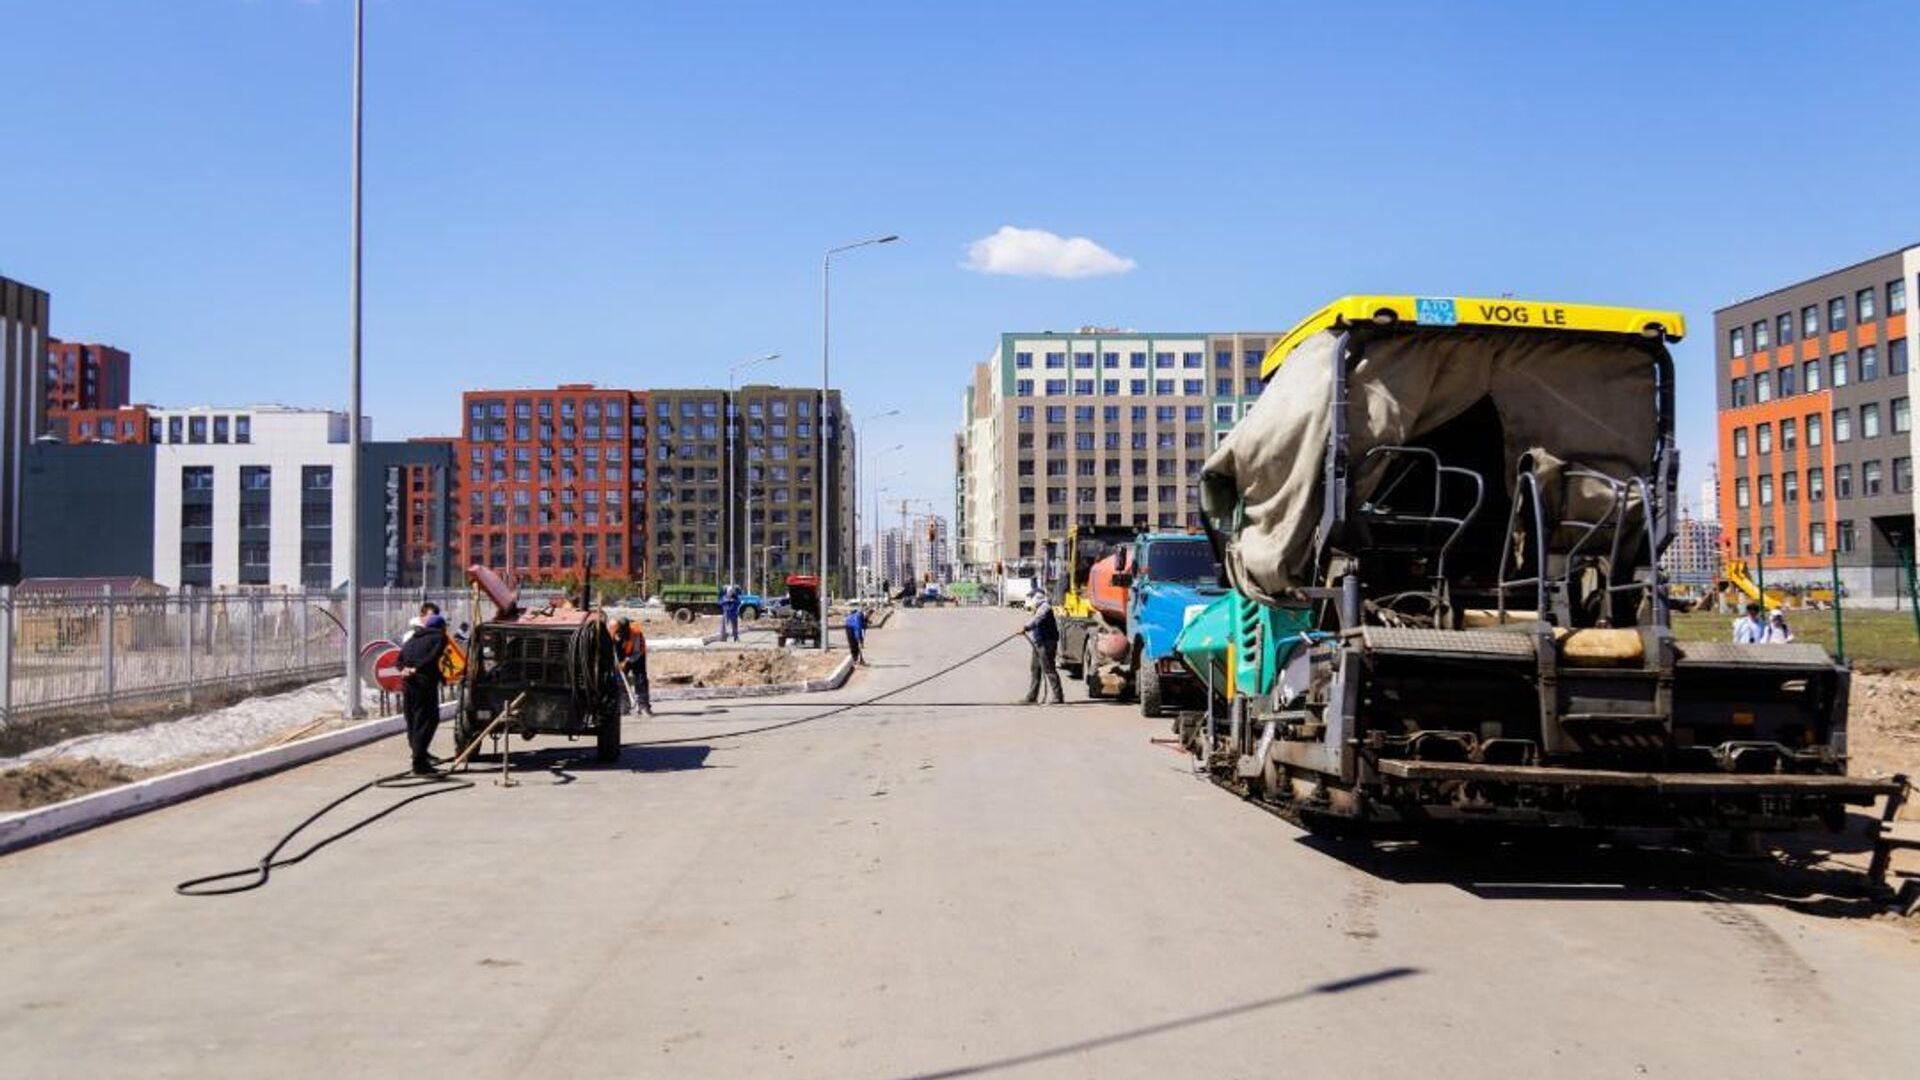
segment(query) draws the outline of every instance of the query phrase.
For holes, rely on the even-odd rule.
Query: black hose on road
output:
[[[322,849],[412,803],[431,797],[474,787],[473,781],[445,775],[421,777],[404,772],[380,777],[357,786],[317,810],[283,835],[253,867],[196,877],[176,884],[174,892],[183,896],[225,896],[259,889],[266,885],[274,869],[300,863]],[[733,739],[789,728],[825,719],[880,702],[925,684],[978,660],[1023,634],[1018,631],[931,674],[863,700],[833,706],[815,714],[737,731],[626,744],[630,746],[660,746]],[[281,860],[278,855],[302,832],[329,813],[363,793],[376,788],[402,789],[425,788],[310,846],[297,855]],[[475,740],[475,744],[486,735],[484,731]]]

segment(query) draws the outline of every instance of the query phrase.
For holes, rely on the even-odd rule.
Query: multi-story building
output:
[[[347,578],[349,500],[358,497],[360,581],[372,586],[413,584],[404,556],[408,527],[403,494],[411,468],[428,467],[444,478],[452,463],[446,445],[364,442],[358,493],[346,485],[349,422],[345,413],[259,406],[149,410],[159,436],[146,445],[36,446],[29,488],[35,511],[28,527],[27,567],[36,576],[93,576],[129,573],[131,567],[167,588],[334,588]],[[371,437],[371,423],[363,419],[363,437]]]
[[[400,478],[404,504],[401,561],[401,584],[410,586],[422,584],[440,586],[464,582],[464,567],[457,562],[457,547],[460,468],[454,467],[458,452],[458,440],[451,437],[419,437],[408,442],[443,448],[444,459],[407,466]]]
[[[28,446],[43,429],[50,297],[47,292],[0,276],[0,584],[14,584],[20,579],[23,530],[24,465]]]
[[[1208,333],[1148,333],[1085,328],[1073,333],[1006,333],[993,355],[974,370],[957,459],[966,473],[959,479],[962,568],[973,571],[1041,559],[1048,541],[1061,538],[1076,523],[1130,524],[1154,528],[1177,528],[1198,524],[1196,479],[1204,459],[1260,393],[1259,366],[1267,347],[1282,332]]]
[[[1735,557],[1764,560],[1768,582],[1823,581],[1836,551],[1842,582],[1855,597],[1893,597],[1904,582],[1900,567],[1915,543],[1907,296],[1920,271],[1920,246],[1893,252],[1729,305],[1715,312],[1720,519]]]
[[[68,410],[113,410],[130,403],[130,357],[127,352],[109,345],[63,341],[50,338],[48,345],[48,367],[45,403],[48,414]]]
[[[554,389],[470,391],[463,395],[464,429],[454,448],[460,466],[459,561],[510,570],[522,579],[547,580],[583,574],[589,566],[597,576],[635,577],[647,557],[646,504],[647,394],[566,383]]]
[[[732,393],[730,415],[735,426],[731,457],[723,443],[722,456],[733,463],[721,495],[724,504],[718,517],[720,549],[711,573],[687,565],[684,547],[675,566],[689,580],[717,580],[728,575],[727,543],[732,543],[732,578],[775,593],[786,572],[815,573],[819,570],[817,505],[821,428],[816,412],[820,393],[815,389],[751,384]],[[835,479],[828,487],[830,521],[826,568],[851,582],[855,506],[851,467],[856,450],[851,425],[845,425],[829,445],[828,475]],[[841,416],[841,394],[833,390],[826,399],[829,420]],[[664,394],[693,395],[703,401],[727,395],[717,391],[659,391]],[[676,580],[664,562],[655,567],[660,581]],[[706,419],[702,415],[699,435],[706,436]],[[656,448],[656,467],[674,458],[662,459]]]
[[[97,442],[138,444],[153,442],[151,407],[144,405],[123,405],[115,408],[54,410],[47,413],[44,432],[57,441],[69,443],[88,443]]]
[[[1722,578],[1722,531],[1717,520],[1683,515],[1676,524],[1673,539],[1661,559],[1662,568],[1671,583],[1709,589]]]
[[[462,397],[467,424],[455,452],[461,463],[459,557],[541,580],[576,573],[591,558],[596,574],[633,578],[651,589],[661,583],[737,581],[759,587],[791,570],[813,572],[816,567],[816,479],[820,442],[816,389],[752,385],[737,390],[699,389],[614,390],[574,383],[550,390],[472,391]],[[833,445],[829,468],[839,479],[831,512],[840,526],[829,534],[831,566],[852,549],[852,432]],[[839,414],[838,392],[828,398],[829,415]]]

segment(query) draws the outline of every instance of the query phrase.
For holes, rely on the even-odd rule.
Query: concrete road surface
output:
[[[1920,948],[1909,929],[1866,918],[1815,870],[1780,883],[1765,872],[1658,854],[1603,853],[1571,858],[1324,844],[1198,780],[1129,705],[1008,706],[1024,689],[1026,656],[1019,642],[883,707],[734,741],[707,737],[807,712],[793,706],[677,704],[628,739],[694,738],[676,746],[630,745],[618,768],[593,768],[585,744],[535,742],[519,787],[479,786],[411,804],[278,873],[266,890],[215,900],[173,896],[176,880],[253,861],[286,828],[339,792],[405,760],[397,740],[0,860],[0,1077],[796,1077],[845,1078],[966,1077],[1912,1077],[1920,1075]],[[829,700],[859,698],[929,672],[1013,629],[1014,612],[905,611],[871,639],[874,666]],[[378,791],[336,813],[335,830],[404,797]]]

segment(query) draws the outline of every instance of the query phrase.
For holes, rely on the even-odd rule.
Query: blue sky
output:
[[[904,443],[902,487],[946,503],[962,385],[1002,331],[1098,324],[1172,330],[1284,327],[1326,298],[1353,291],[1514,294],[1682,308],[1695,334],[1678,348],[1688,495],[1712,454],[1711,313],[1714,306],[1914,241],[1916,7],[1897,4],[1294,5],[1284,4],[648,4],[607,0],[371,0],[368,44],[367,403],[382,438],[454,431],[460,388],[578,381],[638,385],[724,384],[729,361],[778,350],[768,378],[818,380],[820,251],[883,231],[906,239],[835,263],[835,373],[858,411],[903,410],[871,443]],[[0,272],[53,290],[56,334],[132,349],[137,398],[159,402],[344,404],[349,4],[343,0],[0,0],[6,36]],[[1070,280],[963,270],[968,244],[1008,225],[1091,239],[1133,268]]]

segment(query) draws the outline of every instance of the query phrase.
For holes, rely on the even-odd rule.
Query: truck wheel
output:
[[[1088,696],[1091,701],[1103,698],[1103,679],[1099,672],[1093,641],[1089,638],[1084,648],[1082,666]]]
[[[482,728],[472,720],[467,705],[466,692],[464,686],[459,691],[457,708],[453,727],[455,755],[465,749]]]
[[[762,611],[758,606],[748,605],[741,609],[742,616],[751,621],[758,621],[762,616]]]
[[[597,728],[595,760],[602,764],[611,764],[618,761],[622,752],[622,723],[617,705],[608,715],[603,715]]]
[[[1156,663],[1141,656],[1139,661],[1136,676],[1137,691],[1142,715],[1147,718],[1159,718],[1164,715],[1161,680]]]
[[[672,613],[672,617],[675,622],[684,624],[692,622],[695,617],[694,611],[689,607],[682,606],[674,609]]]

